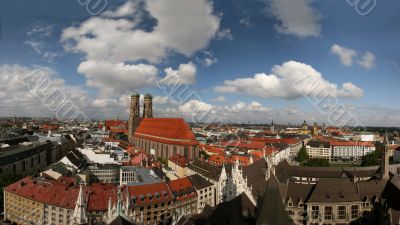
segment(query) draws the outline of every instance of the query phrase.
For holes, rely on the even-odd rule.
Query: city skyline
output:
[[[120,118],[127,119],[131,92],[153,93],[154,115],[161,117],[183,117],[189,121],[195,112],[211,112],[218,115],[223,122],[268,123],[272,120],[280,124],[292,123],[299,124],[304,120],[321,124],[328,121],[334,109],[325,110],[333,105],[312,105],[314,99],[328,101],[324,96],[329,95],[335,106],[342,106],[344,111],[349,112],[364,126],[400,126],[400,119],[396,116],[400,111],[400,105],[396,104],[396,94],[400,59],[395,47],[400,33],[400,29],[395,23],[399,18],[395,5],[400,3],[379,3],[369,13],[363,12],[348,2],[321,2],[306,0],[293,2],[276,0],[232,1],[217,1],[179,0],[107,1],[103,8],[91,10],[79,1],[60,1],[56,3],[46,0],[35,2],[25,2],[19,0],[2,2],[1,20],[0,59],[0,116],[52,116],[55,112],[43,103],[43,98],[32,93],[25,79],[27,75],[38,73],[43,78],[49,80],[53,90],[60,90],[66,98],[92,119]],[[167,81],[173,77],[179,78],[179,83],[197,96],[186,101],[177,101],[163,91],[163,87],[172,88]],[[310,88],[309,83],[301,82],[308,76],[328,94],[303,91]]]

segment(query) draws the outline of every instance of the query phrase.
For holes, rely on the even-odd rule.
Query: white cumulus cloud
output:
[[[88,87],[95,87],[102,91],[112,91],[116,93],[125,93],[133,89],[156,85],[156,75],[158,71],[153,65],[168,57],[172,51],[189,56],[207,47],[210,40],[216,37],[219,30],[220,17],[214,14],[212,3],[208,0],[146,0],[140,4],[129,1],[114,10],[109,10],[98,16],[92,17],[76,26],[72,26],[63,30],[61,40],[66,51],[83,53],[85,58],[78,68],[78,72],[86,76]],[[195,83],[195,65],[190,64],[182,64],[177,71],[170,68],[165,70],[167,74],[177,73],[185,83]],[[150,16],[156,21],[155,25],[149,29],[144,29],[140,24]],[[206,64],[211,65],[214,61],[206,60]],[[150,15],[145,16],[144,10]]]
[[[128,91],[132,91],[136,89],[154,85],[158,79],[157,74],[158,74],[158,70],[155,66],[143,64],[133,64],[133,65],[121,63],[113,63],[102,61],[97,61],[92,60],[88,61],[85,61],[80,64],[78,68],[78,72],[85,75],[87,82],[87,86],[100,88],[101,93],[112,94],[110,93],[119,94],[124,93]]]
[[[172,82],[172,84],[180,83],[183,84],[194,84],[196,80],[196,66],[191,62],[190,62],[186,64],[180,64],[178,69],[176,70],[175,70],[170,67],[165,69],[164,71],[166,75],[162,82],[164,81],[167,82],[172,80],[177,82]]]
[[[261,97],[264,98],[274,98],[295,99],[304,96],[321,96],[328,92],[331,97],[336,97],[357,98],[363,96],[363,90],[350,82],[344,83],[340,88],[335,84],[328,81],[323,78],[322,74],[315,70],[312,66],[302,63],[294,61],[289,61],[279,65],[275,65],[272,69],[272,74],[260,73],[256,74],[252,77],[238,78],[234,80],[226,80],[223,85],[215,87],[215,91],[218,93],[243,93],[248,95]]]
[[[364,68],[366,69],[370,69],[374,67],[375,65],[375,58],[374,54],[370,53],[372,52],[367,52],[362,56],[361,60],[359,60],[357,61],[358,65],[359,65]]]
[[[313,0],[265,0],[267,7],[267,12],[281,22],[275,25],[275,28],[278,33],[285,35],[291,35],[302,38],[307,37],[314,37],[319,36],[321,32],[320,15],[317,11],[311,4]]]
[[[337,44],[334,44],[331,48],[331,53],[337,55],[339,58],[342,64],[346,66],[351,66],[353,63],[353,58],[357,56],[357,52],[353,49],[348,48],[341,46]]]

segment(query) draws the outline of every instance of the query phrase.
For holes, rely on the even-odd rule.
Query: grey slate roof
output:
[[[333,178],[328,179],[320,179],[317,183],[314,189],[309,198],[308,202],[349,202],[362,201],[358,193],[355,185],[349,179]]]
[[[285,205],[283,204],[282,197],[279,190],[279,184],[277,179],[273,174],[268,181],[267,187],[264,196],[262,203],[257,216],[257,220],[256,225],[289,225],[294,224],[290,217],[288,215],[285,209]]]
[[[288,183],[286,184],[280,184],[280,190],[281,194],[285,200],[285,204],[290,198],[293,202],[293,204],[297,205],[298,204],[300,200],[304,203],[307,201],[312,191],[315,186],[315,184],[308,184],[292,183]]]
[[[12,146],[2,149],[0,149],[0,166],[2,166],[7,165],[12,163],[32,156],[40,153],[47,150],[48,149],[52,148],[53,144],[49,142],[41,143],[42,142],[37,142],[32,145],[25,146],[23,145],[18,145]]]
[[[205,177],[206,177],[215,181],[218,181],[222,170],[222,167],[220,167],[214,166],[208,163],[198,159],[196,159],[190,164],[189,164],[188,168],[200,174]]]
[[[213,184],[205,179],[199,175],[197,174],[195,174],[188,177],[190,180],[192,184],[195,188],[197,190],[198,190],[213,186]]]
[[[250,225],[255,224],[254,217],[255,207],[245,193],[241,194],[230,201],[222,203],[217,206],[213,207],[206,207],[201,214],[195,215],[191,218],[193,224],[200,225]]]
[[[245,178],[246,176],[248,183],[248,185],[251,185],[252,189],[252,193],[255,198],[257,199],[260,197],[262,197],[265,191],[267,184],[265,177],[267,170],[267,163],[265,159],[260,159],[253,163],[253,164],[243,167],[243,173]]]

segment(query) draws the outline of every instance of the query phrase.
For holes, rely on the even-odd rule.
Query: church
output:
[[[143,113],[141,117],[140,112],[140,94],[136,92],[131,95],[131,102],[129,119],[128,123],[129,131],[129,141],[134,144],[138,148],[142,149],[147,153],[155,156],[156,158],[167,159],[177,154],[181,155],[191,160],[199,156],[199,144],[189,126],[184,120],[183,118],[153,118],[152,99],[151,94],[146,94],[144,97]]]

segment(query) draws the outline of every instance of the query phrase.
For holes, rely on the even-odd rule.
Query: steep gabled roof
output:
[[[121,216],[119,216],[117,217],[108,224],[109,225],[133,225],[136,223],[131,222],[125,218]]]
[[[255,224],[253,217],[255,213],[256,208],[246,194],[243,193],[228,202],[224,202],[214,207],[206,206],[201,214],[194,215],[191,219],[191,222],[197,225],[248,225]]]
[[[308,201],[309,202],[345,202],[362,201],[359,195],[355,185],[349,179],[345,178],[321,178],[317,183]]]
[[[262,195],[264,194],[267,183],[265,176],[267,172],[267,164],[266,160],[263,158],[259,160],[250,165],[243,167],[243,173],[246,178],[247,178],[248,184],[249,185],[251,185],[252,189],[252,193],[254,197],[258,198],[263,196]]]
[[[172,139],[195,139],[194,135],[185,121],[181,118],[143,118],[140,123],[139,127],[137,128],[136,133]]]
[[[266,188],[260,210],[258,212],[256,225],[270,224],[289,225],[294,224],[290,217],[288,215],[285,209],[285,206],[283,202],[283,198],[280,192],[279,187],[279,182],[276,177],[272,173],[272,176],[268,179],[267,188]]]
[[[198,144],[193,133],[186,122],[181,118],[143,118],[135,132],[134,136],[156,141],[161,142],[167,142],[173,144],[177,144],[194,145]]]

